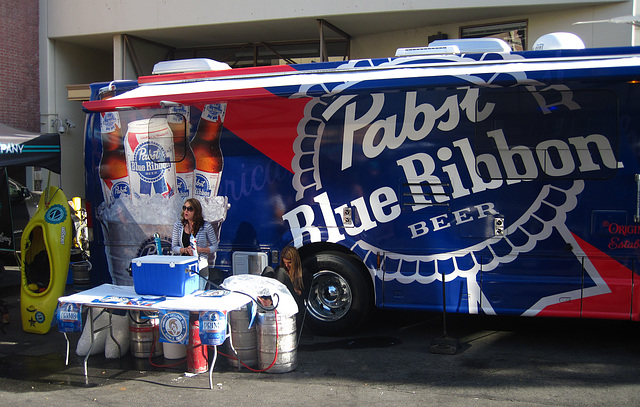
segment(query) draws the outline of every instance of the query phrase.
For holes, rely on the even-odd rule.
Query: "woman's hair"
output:
[[[281,257],[280,266],[286,270],[283,259],[291,260],[291,265],[290,269],[288,273],[290,278],[291,279],[295,289],[302,292],[304,288],[302,270],[301,261],[300,256],[298,251],[295,247],[291,246],[287,246],[282,250]]]
[[[188,203],[194,208],[193,223],[194,221],[193,230],[193,236],[195,236],[199,230],[204,224],[204,220],[202,212],[202,207],[199,201],[195,198],[188,198],[185,202],[185,204]],[[183,226],[187,224],[187,220],[184,219],[184,211],[182,211],[180,216]]]

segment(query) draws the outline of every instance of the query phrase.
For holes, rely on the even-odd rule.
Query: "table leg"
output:
[[[92,349],[94,345],[94,331],[93,312],[93,308],[89,306],[89,315],[88,315],[90,330],[90,346],[88,351],[85,356],[83,365],[84,367],[85,382],[88,384],[88,359],[91,353]]]
[[[93,314],[94,308],[89,306],[89,315],[88,317],[90,321],[90,342],[91,344],[87,353],[84,359],[84,367],[85,381],[88,385],[88,360],[92,352],[93,347],[95,343],[94,337],[96,333],[108,328],[111,333],[112,329],[111,311],[105,308],[101,308],[98,317],[106,311],[109,315],[109,321],[107,325],[96,330],[94,326],[94,321]],[[114,340],[120,351],[120,345]]]
[[[66,358],[65,365],[68,366],[69,364],[70,343],[67,333],[68,332],[64,332],[64,336],[66,341]]]
[[[213,347],[214,350],[214,354],[209,371],[209,379],[210,389],[213,389],[213,385],[212,374],[217,358],[217,347],[215,344]]]

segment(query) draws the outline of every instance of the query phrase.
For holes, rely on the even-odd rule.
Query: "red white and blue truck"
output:
[[[119,240],[107,237],[98,207],[106,207],[99,170],[102,153],[100,118],[117,111],[125,135],[127,122],[176,114],[174,109],[186,107],[189,113],[182,116],[188,141],[193,135],[206,105],[227,105],[219,144],[225,161],[217,195],[225,199],[226,214],[218,225],[220,240],[215,266],[228,276],[258,258],[260,267],[277,264],[282,247],[293,244],[301,253],[308,297],[306,323],[326,333],[342,333],[356,328],[374,306],[387,309],[443,311],[443,292],[447,312],[475,314],[640,319],[640,47],[511,52],[507,49],[465,51],[468,41],[454,45],[402,50],[398,57],[250,68],[178,71],[110,84],[115,96],[101,100],[97,90],[109,84],[93,84],[94,100],[83,103],[88,115],[85,143],[86,191],[95,218],[91,251],[95,279],[109,282],[125,269],[108,270],[105,251]],[[152,227],[134,241],[134,258],[153,248]],[[173,162],[183,159],[174,153]]]

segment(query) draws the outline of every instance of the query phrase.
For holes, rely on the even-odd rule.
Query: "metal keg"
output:
[[[153,348],[152,358],[163,354],[163,347],[160,341],[159,326],[159,316],[157,312],[139,311],[132,310],[129,312],[130,316],[129,326],[130,336],[130,351],[133,356],[139,358],[148,358]]]
[[[91,285],[90,272],[92,268],[92,264],[87,260],[71,263],[71,267],[73,278],[73,282],[74,286],[84,287]]]
[[[255,324],[249,328],[250,320],[249,312],[246,305],[240,309],[231,311],[228,314],[230,329],[230,337],[225,343],[225,351],[237,358],[228,360],[231,366],[239,367],[238,359],[251,368],[258,366],[257,335]],[[232,350],[231,343],[234,345]]]
[[[258,324],[257,328],[258,336],[258,344],[259,366],[261,370],[269,368],[266,372],[275,373],[281,373],[293,371],[297,366],[297,338],[296,315],[289,315],[275,314],[275,312],[258,312]],[[276,348],[277,350],[277,359],[276,356]]]

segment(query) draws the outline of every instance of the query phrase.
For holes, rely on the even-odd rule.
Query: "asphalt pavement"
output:
[[[213,389],[209,388],[209,374],[189,375],[185,362],[169,367],[153,367],[149,360],[126,356],[120,359],[106,359],[102,354],[89,357],[87,378],[84,376],[83,359],[74,353],[80,334],[70,334],[70,360],[66,365],[66,338],[54,328],[44,336],[22,332],[19,311],[19,273],[10,271],[0,276],[0,297],[9,304],[10,321],[0,333],[0,405],[86,406],[92,404],[104,406],[183,406],[187,405],[248,406],[426,406],[584,406],[599,405],[640,406],[640,332],[637,323],[624,321],[569,320],[447,315],[447,340],[443,340],[443,319],[441,314],[381,311],[360,331],[346,337],[324,337],[304,332],[297,351],[298,366],[294,371],[283,373],[258,373],[232,366],[222,355],[217,359],[212,376]],[[450,339],[458,339],[460,347],[454,355],[448,354]],[[179,362],[160,357],[153,360],[155,365],[167,365]]]

